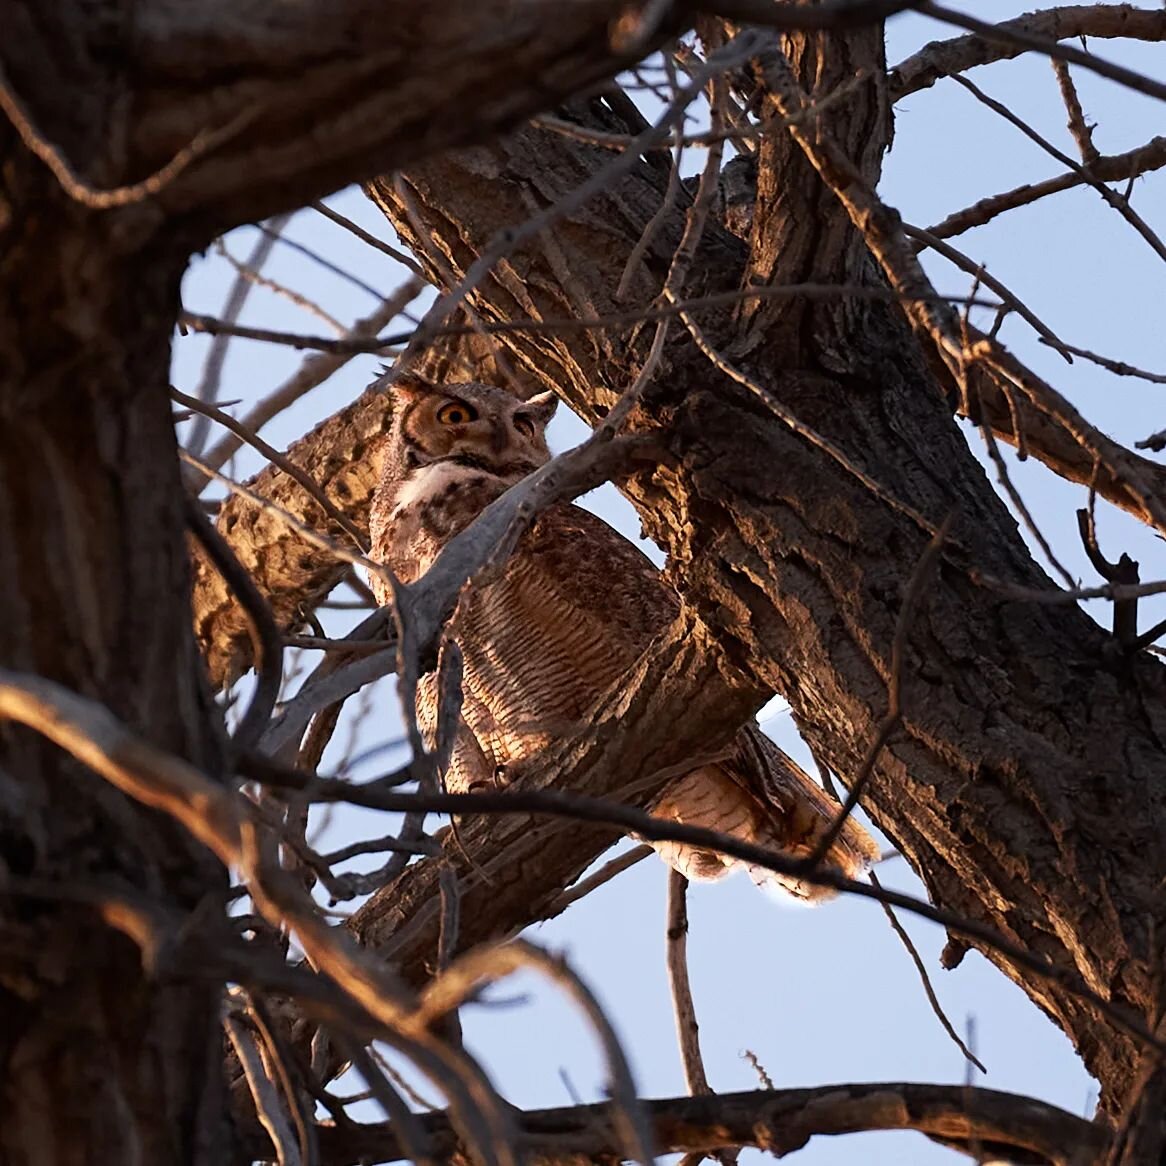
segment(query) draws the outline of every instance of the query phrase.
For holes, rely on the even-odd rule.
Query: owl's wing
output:
[[[742,729],[729,756],[714,764],[705,765],[670,784],[653,811],[693,825],[703,825],[802,859],[809,856],[836,816],[840,807],[778,746],[753,723]],[[615,632],[602,637],[611,650],[626,652],[626,668],[640,656],[655,635],[675,618],[679,601],[644,554],[602,521],[573,505],[552,510],[536,528],[527,552],[566,613],[583,608]],[[824,865],[848,877],[858,877],[879,855],[878,845],[861,825],[849,818],[825,857]],[[664,859],[693,878],[718,878],[736,862],[664,842],[656,847]],[[800,899],[825,899],[832,891],[755,867],[749,872],[758,883],[774,883]]]
[[[698,768],[669,784],[651,808],[655,816],[728,834],[735,839],[774,850],[794,859],[809,858],[839,809],[794,761],[754,728],[743,731],[734,753],[724,760]],[[665,841],[652,844],[662,859],[692,881],[715,881],[736,869],[745,869],[759,886],[773,885],[798,899],[820,901],[833,897],[833,891],[796,877],[783,875],[716,851],[689,844]],[[859,876],[879,855],[876,843],[860,825],[848,819],[822,862],[826,868],[851,878]]]

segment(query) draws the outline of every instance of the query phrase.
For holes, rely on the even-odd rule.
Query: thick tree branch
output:
[[[1035,1099],[978,1088],[900,1083],[872,1083],[644,1101],[658,1153],[711,1151],[727,1147],[753,1147],[780,1156],[794,1153],[813,1137],[876,1130],[915,1130],[970,1155],[974,1146],[1011,1161],[1064,1166],[1093,1159],[1104,1147],[1103,1133],[1091,1123]],[[520,1134],[532,1164],[554,1166],[606,1160],[619,1156],[621,1142],[612,1124],[609,1103],[527,1112],[518,1116]],[[326,1126],[319,1129],[322,1166],[339,1166],[396,1161],[406,1156],[391,1123]],[[453,1157],[459,1148],[456,1135],[443,1114],[429,1114],[418,1117],[438,1158]],[[248,1146],[255,1157],[271,1153],[258,1129]]]
[[[1006,211],[1030,204],[1050,195],[1085,184],[1088,178],[1080,172],[1069,171],[1038,183],[1025,184],[997,195],[987,197],[949,215],[941,222],[929,228],[929,233],[941,238],[949,238],[989,222]],[[1140,146],[1119,155],[1100,156],[1087,165],[1086,173],[1103,182],[1112,182],[1129,179],[1166,167],[1166,138],[1158,136]]]
[[[193,5],[160,0],[137,6],[126,69],[135,97],[94,111],[100,128],[93,141],[79,138],[67,95],[37,70],[36,62],[51,55],[52,26],[24,18],[27,0],[4,0],[0,20],[11,32],[0,55],[0,106],[72,199],[94,210],[128,209],[151,200],[167,214],[190,216],[217,230],[305,204],[345,184],[444,149],[482,139],[629,65],[684,27],[675,17],[643,23],[619,0],[464,0],[436,5],[366,0],[298,4],[274,10],[268,4],[215,1]],[[863,2],[771,9],[785,26],[872,21],[905,3]],[[96,24],[76,39],[103,35]],[[129,148],[105,152],[114,141]]]
[[[611,23],[626,7],[620,0],[464,0],[438,5],[360,0],[273,7],[256,2],[188,5],[162,0],[138,6],[127,64],[135,101],[112,104],[99,113],[100,129],[95,141],[78,140],[68,90],[57,91],[34,63],[50,54],[51,23],[22,19],[25,0],[4,0],[0,16],[7,33],[0,59],[0,95],[28,145],[51,168],[72,198],[93,209],[127,208],[151,199],[169,215],[194,215],[216,230],[305,204],[347,183],[435,151],[488,136],[632,62],[613,42]],[[679,29],[662,23],[637,48],[642,54]],[[114,141],[129,146],[120,157],[99,152]]]

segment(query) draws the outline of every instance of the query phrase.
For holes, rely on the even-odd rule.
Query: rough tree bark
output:
[[[168,401],[169,336],[185,254],[168,243],[126,255],[114,233],[93,222],[3,127],[0,131],[0,467],[0,658],[5,668],[45,676],[98,699],[150,739],[218,774],[222,745],[183,601],[189,571]],[[228,1130],[221,1114],[219,992],[211,984],[151,983],[143,973],[138,943],[116,929],[119,900],[151,897],[161,909],[186,914],[227,887],[224,869],[178,825],[127,801],[28,729],[5,728],[0,736],[0,867],[11,893],[0,908],[0,1159],[7,1163],[166,1162],[219,1160]]]

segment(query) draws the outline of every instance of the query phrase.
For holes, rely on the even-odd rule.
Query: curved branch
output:
[[[969,1155],[975,1146],[1013,1160],[1065,1166],[1083,1153],[1090,1161],[1104,1149],[1104,1133],[1091,1123],[1037,1099],[979,1088],[893,1082],[836,1085],[644,1101],[658,1153],[703,1152],[728,1147],[754,1147],[781,1156],[802,1148],[811,1137],[883,1130],[915,1130]],[[525,1112],[516,1116],[530,1162],[540,1164],[616,1160],[622,1146],[607,1103]],[[357,1163],[397,1161],[405,1156],[391,1123],[330,1125],[319,1129],[322,1166],[353,1166]],[[438,1159],[453,1155],[457,1148],[455,1133],[442,1113],[419,1117]],[[258,1129],[251,1130],[247,1150],[258,1158],[271,1153]]]
[[[1040,38],[1053,42],[1079,37],[1140,39],[1146,41],[1166,41],[1166,12],[1143,9],[1130,4],[1091,4],[1067,6],[1029,13],[993,26],[1002,38],[997,40],[986,33],[974,33],[947,40],[931,42],[890,70],[890,98],[895,103],[911,93],[931,87],[940,79],[975,67],[1013,58],[1033,50],[1034,46],[1018,38]]]
[[[971,205],[949,215],[944,220],[928,229],[929,233],[940,238],[949,238],[985,224],[1004,212],[1034,203],[1042,198],[1085,184],[1090,176],[1102,182],[1114,182],[1139,176],[1166,167],[1166,137],[1158,136],[1138,147],[1119,155],[1101,156],[1089,163],[1083,172],[1069,171],[1038,183],[1025,184],[1002,193],[984,198]]]

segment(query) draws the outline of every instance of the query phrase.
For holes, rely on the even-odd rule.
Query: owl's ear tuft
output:
[[[404,371],[386,385],[386,390],[395,398],[403,400],[413,400],[440,391],[437,385],[416,373],[409,371]],[[391,370],[386,370],[386,376],[391,376]]]
[[[555,413],[559,402],[557,397],[551,390],[531,397],[524,403],[525,409],[532,414],[539,423],[545,425]]]

